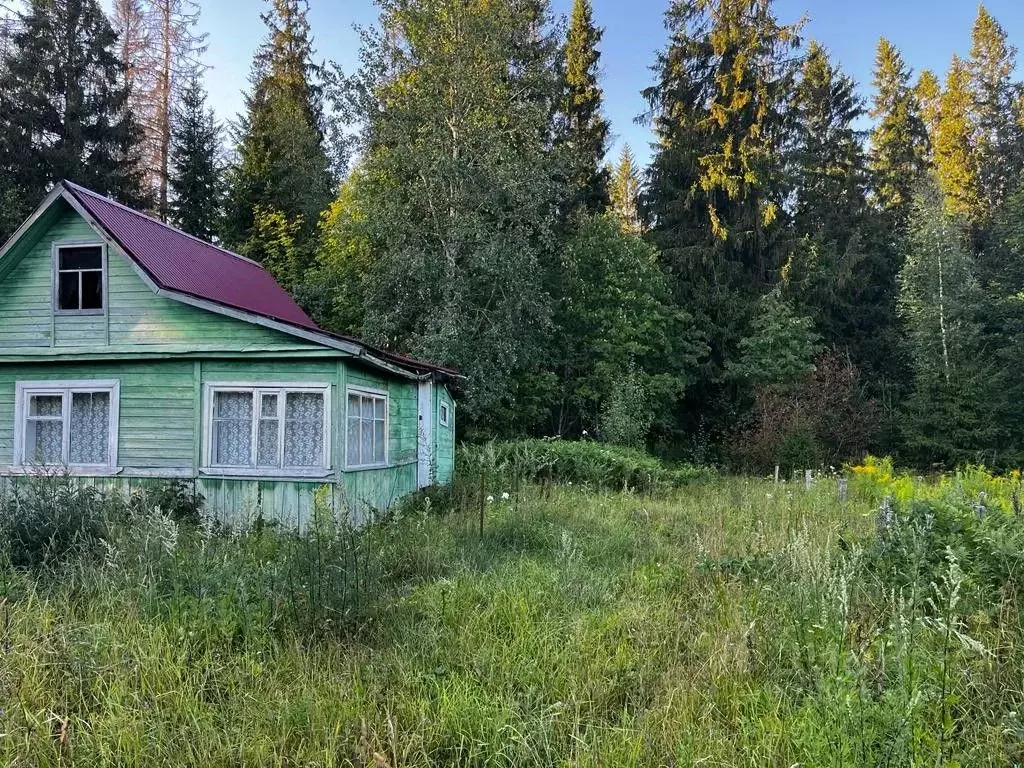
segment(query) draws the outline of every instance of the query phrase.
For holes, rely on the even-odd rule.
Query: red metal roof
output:
[[[421,372],[430,371],[450,377],[461,378],[453,369],[413,359],[397,353],[373,347],[355,338],[324,331],[305,313],[267,271],[253,261],[190,235],[101,195],[65,180],[61,185],[106,232],[132,260],[140,266],[158,287],[278,321],[360,346],[382,359],[399,366]]]
[[[255,262],[194,237],[71,182],[63,181],[64,187],[150,277],[159,287],[314,331],[321,331],[316,324],[276,282],[270,274]]]

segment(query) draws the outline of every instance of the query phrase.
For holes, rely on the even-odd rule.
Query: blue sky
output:
[[[977,3],[970,0],[776,0],[776,14],[785,22],[808,16],[805,35],[823,42],[868,95],[875,47],[879,36],[884,34],[896,44],[916,71],[931,67],[943,76],[953,53],[967,54],[970,46],[970,27],[977,12]],[[646,161],[650,136],[646,127],[634,125],[633,118],[645,108],[640,92],[651,80],[649,67],[667,39],[661,18],[669,0],[593,0],[596,20],[605,29],[602,66],[607,111],[615,138],[614,155],[623,141],[629,143],[640,158]],[[206,77],[212,104],[224,120],[240,112],[252,53],[265,32],[258,15],[264,7],[264,0],[202,0],[201,28],[210,34],[207,61],[213,68]],[[377,14],[372,0],[311,0],[311,20],[319,57],[335,61],[349,69],[356,63],[358,40],[352,25],[374,23]],[[1012,41],[1024,48],[1024,2],[1020,0],[989,0],[985,6],[1006,28]],[[572,0],[552,0],[557,13],[568,13]]]

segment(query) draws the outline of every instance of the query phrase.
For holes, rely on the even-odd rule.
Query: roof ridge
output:
[[[83,193],[102,200],[138,217],[146,219],[164,228],[247,263],[266,269],[254,260],[237,253],[204,239],[191,234],[147,214],[130,207],[108,196],[103,195],[65,179],[61,182],[74,191]]]

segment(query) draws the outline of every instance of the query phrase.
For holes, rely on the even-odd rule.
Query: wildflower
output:
[[[878,511],[876,522],[879,538],[886,538],[891,531],[896,521],[895,513],[892,506],[890,497],[885,497],[881,507]]]
[[[574,485],[573,484],[572,481],[569,481],[568,484],[570,486]]]
[[[493,495],[488,495],[486,498],[487,503],[492,503],[494,502],[494,498]]]
[[[589,436],[589,434],[587,430],[583,430],[582,432],[582,436],[585,437]]]
[[[509,500],[511,495],[507,492],[503,492],[501,495],[501,499],[504,500]]]

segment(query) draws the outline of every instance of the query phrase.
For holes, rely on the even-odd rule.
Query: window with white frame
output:
[[[388,397],[386,393],[373,390],[349,388],[347,399],[346,463],[349,468],[379,467],[387,465],[388,419]]]
[[[104,308],[104,250],[102,245],[57,245],[55,256],[55,309],[62,313],[101,313]]]
[[[205,443],[206,448],[205,465],[211,471],[251,472],[261,474],[291,474],[330,469],[329,448],[330,422],[329,385],[240,385],[207,385]]]
[[[16,464],[23,466],[64,467],[75,469],[112,470],[116,465],[119,386],[118,381],[70,381],[66,382],[17,382],[16,387],[16,410],[15,453]]]
[[[446,427],[450,426],[450,406],[446,403],[441,403],[439,407],[439,421],[440,425]]]

